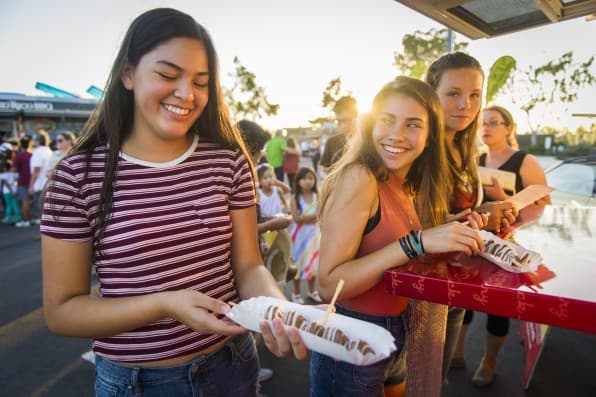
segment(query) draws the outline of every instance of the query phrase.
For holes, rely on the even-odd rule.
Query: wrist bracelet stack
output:
[[[412,230],[409,234],[399,239],[400,246],[409,259],[413,259],[417,257],[423,256],[425,253],[421,235],[423,233],[419,230]]]

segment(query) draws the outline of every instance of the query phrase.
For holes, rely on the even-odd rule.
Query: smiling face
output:
[[[483,76],[480,70],[473,68],[446,69],[441,76],[437,91],[444,113],[445,129],[447,133],[454,133],[462,130],[472,123],[478,114],[482,103]]]
[[[156,142],[177,141],[186,139],[186,134],[202,113],[207,103],[209,90],[208,89],[209,73],[207,52],[201,42],[190,38],[173,38],[159,45],[142,57],[136,67],[126,67],[121,78],[126,89],[132,91],[134,96],[134,122],[130,137]]]
[[[429,132],[429,126],[428,113],[424,107],[414,99],[404,95],[391,95],[382,104],[376,117],[372,133],[372,137],[375,148],[387,168],[396,175],[405,178],[411,166],[424,150]]]

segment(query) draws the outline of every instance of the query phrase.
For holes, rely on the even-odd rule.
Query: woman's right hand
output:
[[[462,252],[470,256],[475,255],[485,250],[484,242],[479,232],[471,227],[459,222],[451,222],[422,231],[422,242],[426,253]]]
[[[192,290],[169,291],[166,299],[164,300],[166,316],[171,317],[188,326],[195,331],[204,334],[235,335],[246,333],[247,329],[237,324],[225,316],[217,319],[217,315],[224,315],[232,310],[225,302],[212,298],[202,293]]]

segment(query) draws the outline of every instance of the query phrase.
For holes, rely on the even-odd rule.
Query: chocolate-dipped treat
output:
[[[300,329],[301,327],[307,320],[295,310],[290,310],[292,311],[285,312],[283,315],[282,320],[284,324],[291,326],[293,326]]]
[[[276,318],[280,318],[280,320],[283,316],[283,314],[279,306],[273,305],[271,305],[266,309],[264,318],[267,320],[272,320]]]
[[[345,346],[349,340],[342,331],[337,328],[333,327],[326,327],[324,330],[323,334],[323,338],[324,338],[335,343],[337,343],[343,346]]]

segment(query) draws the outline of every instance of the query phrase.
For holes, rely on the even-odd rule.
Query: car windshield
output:
[[[590,165],[564,163],[546,173],[548,185],[553,187],[558,190],[563,192],[576,194],[591,197],[594,191],[594,186],[596,167],[595,165]]]

